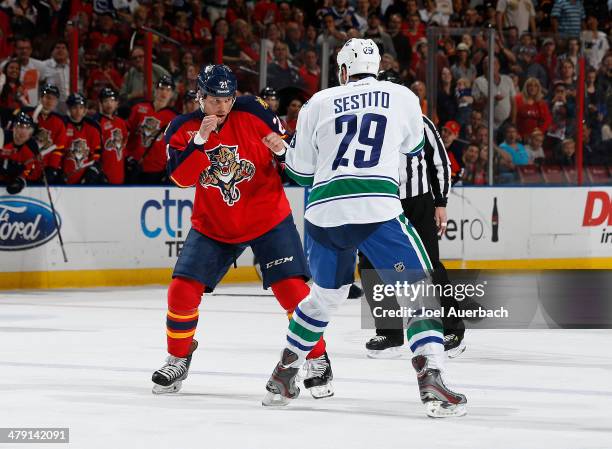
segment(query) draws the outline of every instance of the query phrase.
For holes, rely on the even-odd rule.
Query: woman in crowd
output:
[[[524,84],[522,92],[516,96],[517,117],[516,122],[517,128],[520,135],[523,139],[527,139],[531,134],[535,128],[539,128],[541,131],[546,132],[552,121],[552,117],[550,111],[546,102],[543,98],[543,90],[539,81],[535,78],[528,78]]]

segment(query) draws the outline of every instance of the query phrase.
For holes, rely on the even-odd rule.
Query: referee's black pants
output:
[[[439,253],[437,229],[435,222],[435,208],[433,196],[429,193],[401,200],[403,210],[405,215],[418,233],[424,245],[433,266],[432,283],[444,286],[450,283],[446,269],[439,259]],[[374,307],[379,307],[383,310],[399,310],[399,305],[395,296],[387,296],[381,301],[374,302],[373,297],[373,291],[374,285],[383,283],[369,260],[360,251],[358,267],[360,271],[369,270],[366,275],[362,275],[361,278],[364,294],[374,318],[377,334],[398,338],[403,338],[403,323],[402,318],[375,318],[373,311]],[[452,318],[442,318],[446,335],[458,327],[458,322],[462,319]],[[453,296],[444,296],[440,298],[441,304],[445,309],[458,306],[457,302]]]

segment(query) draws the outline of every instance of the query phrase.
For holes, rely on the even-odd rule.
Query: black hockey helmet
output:
[[[272,87],[268,86],[263,89],[260,93],[260,97],[265,99],[268,98],[274,98],[279,99],[278,94],[276,90]]]
[[[378,74],[377,79],[380,81],[387,81],[398,84],[403,84],[400,75],[397,71],[390,69],[391,70],[380,71]]]
[[[87,104],[87,100],[85,96],[80,93],[76,92],[69,95],[66,101],[66,105],[70,108],[74,106],[81,105],[86,106]]]
[[[162,75],[159,79],[156,85],[156,87],[169,87],[173,90],[176,88],[175,83],[172,77],[167,75]]]
[[[22,111],[16,115],[16,116],[14,120],[14,126],[21,125],[21,126],[25,126],[33,128],[35,125],[33,120],[31,116],[26,113]]]
[[[109,87],[105,87],[103,88],[102,88],[99,94],[99,100],[102,101],[108,98],[118,99],[118,95],[116,91],[113,89]]]
[[[48,94],[53,95],[57,98],[61,97],[60,96],[60,92],[57,86],[53,85],[54,84],[46,83],[41,89],[41,96],[48,95]]]
[[[195,90],[191,89],[189,90],[187,90],[184,95],[183,100],[185,103],[191,101],[196,101],[197,99],[197,93]]]
[[[216,65],[206,65],[200,72],[197,79],[197,85],[201,96],[205,96],[209,95],[217,97],[233,97],[236,95],[237,85],[237,80],[231,69],[227,66],[222,64]]]

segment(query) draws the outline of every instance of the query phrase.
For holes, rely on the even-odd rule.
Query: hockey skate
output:
[[[366,343],[367,355],[369,358],[386,359],[391,359],[400,357],[402,354],[402,347],[404,343],[403,335],[400,332],[399,336],[385,335],[378,335],[372,338]]]
[[[417,377],[421,400],[425,406],[426,414],[431,417],[437,418],[456,417],[465,415],[467,411],[466,406],[467,400],[465,396],[461,394],[453,392],[445,386],[442,380],[440,370],[427,367],[428,363],[427,357],[419,355],[412,358],[412,364],[417,373]]]
[[[445,330],[444,341],[444,347],[447,357],[451,359],[459,356],[466,350],[466,346],[464,342],[465,326],[462,321],[458,321],[455,325],[453,329]]]
[[[326,352],[324,354],[317,358],[310,359],[306,361],[307,369],[307,375],[303,382],[305,387],[309,390],[313,398],[318,399],[334,396],[333,386],[331,382],[333,378],[333,374],[330,361]]]
[[[291,365],[298,360],[298,355],[288,349],[284,349],[281,360],[275,368],[266,386],[268,392],[262,401],[262,405],[267,406],[284,406],[288,405],[290,401],[298,397],[300,392],[299,388],[296,384],[296,377],[301,367],[292,367]]]
[[[176,393],[182,388],[182,381],[187,378],[189,368],[193,353],[198,345],[197,341],[193,339],[190,349],[189,354],[184,358],[175,357],[171,355],[167,357],[165,365],[161,368],[153,373],[152,378],[154,385],[152,391],[155,394],[161,394]]]

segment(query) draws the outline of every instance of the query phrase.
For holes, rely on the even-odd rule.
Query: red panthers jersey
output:
[[[87,167],[100,159],[100,153],[101,143],[100,130],[97,123],[86,117],[78,126],[68,119],[66,122],[66,129],[67,145],[63,163],[63,171],[67,178],[67,184],[75,184],[79,183]]]
[[[24,165],[24,169],[21,175],[26,179],[32,181],[38,179],[33,177],[33,173],[37,164],[35,154],[38,150],[35,140],[31,138],[22,145],[16,145],[13,140],[12,132],[8,131],[5,134],[5,139],[4,146],[0,148],[0,165],[2,165],[5,159],[16,161]],[[10,179],[0,174],[0,180],[4,181]]]
[[[97,118],[101,131],[102,143],[102,153],[101,157],[102,165],[102,169],[110,184],[123,184],[125,177],[125,148],[128,138],[127,124],[124,120],[116,116],[110,117],[100,114]]]
[[[284,191],[277,161],[270,150],[262,142],[262,138],[273,132],[283,135],[284,131],[278,118],[260,98],[252,96],[238,97],[220,130],[211,133],[205,145],[195,145],[193,138],[199,129],[204,114],[200,111],[182,115],[171,122],[165,136],[168,147],[168,169],[171,179],[181,187],[196,186],[192,223],[193,228],[213,239],[229,243],[237,243],[251,240],[264,234],[288,216],[291,211]]]
[[[142,160],[142,164],[143,172],[152,173],[160,172],[165,170],[167,158],[163,134],[170,121],[174,119],[178,114],[173,109],[168,107],[155,112],[152,102],[143,102],[135,104],[132,108],[131,113],[128,119],[128,127],[130,135],[127,147],[127,154],[137,160]]]

